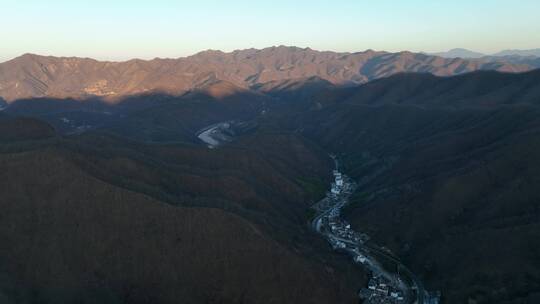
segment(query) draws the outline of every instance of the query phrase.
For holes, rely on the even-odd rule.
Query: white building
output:
[[[366,262],[367,258],[366,260],[366,257],[360,254],[355,256],[354,261],[358,263],[362,263],[362,264]]]

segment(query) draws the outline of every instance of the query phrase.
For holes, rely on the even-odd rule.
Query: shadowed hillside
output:
[[[55,136],[54,129],[49,125],[41,121],[29,118],[17,118],[4,115],[0,115],[0,143],[10,142],[25,141],[49,138]]]
[[[482,71],[451,77],[404,73],[352,87],[338,87],[318,78],[298,79],[259,87],[257,93],[227,82],[214,81],[181,96],[137,95],[112,104],[96,100],[27,100],[13,103],[5,110],[7,122],[15,119],[7,115],[26,115],[50,121],[63,136],[53,135],[49,126],[30,118],[16,119],[35,134],[40,134],[32,125],[48,132],[22,141],[7,140],[2,146],[2,174],[11,178],[4,191],[11,193],[2,200],[12,222],[2,221],[8,246],[0,252],[4,277],[4,296],[61,302],[66,299],[84,299],[88,293],[115,303],[167,302],[180,295],[196,302],[253,303],[275,302],[328,303],[353,301],[365,277],[308,229],[309,207],[325,194],[333,165],[327,154],[335,152],[345,172],[360,184],[344,214],[355,230],[368,233],[373,241],[388,248],[405,262],[430,290],[441,290],[446,303],[535,303],[540,292],[538,230],[540,219],[537,188],[540,140],[540,84],[538,70],[519,74]],[[211,150],[195,136],[205,126],[233,119],[249,125],[248,131],[235,133],[231,141]],[[31,255],[41,239],[64,245],[41,251],[59,267],[43,269],[41,255]],[[95,260],[88,258],[75,247],[65,249],[74,239],[86,241],[83,247]],[[66,127],[63,119],[92,127],[76,132]],[[133,263],[145,260],[156,267],[132,270]],[[187,247],[177,247],[175,239],[183,240],[197,236]],[[161,277],[155,268],[183,274]],[[120,226],[118,234],[107,234],[103,227]],[[84,213],[73,207],[73,202],[84,202]],[[85,229],[61,229],[78,224]],[[137,204],[134,210],[128,208],[129,201]],[[126,250],[116,244],[135,246]],[[12,246],[16,237],[25,240]],[[51,207],[40,209],[36,203]],[[63,286],[60,291],[50,286]]]
[[[12,142],[0,145],[1,191],[0,235],[3,241],[0,252],[0,300],[10,303],[178,303],[178,299],[192,303],[330,303],[336,299],[354,304],[357,281],[362,280],[362,274],[346,268],[343,259],[331,255],[328,248],[306,228],[306,209],[320,194],[307,192],[301,179],[324,179],[329,170],[326,155],[293,135],[265,134],[248,138],[220,151],[212,151],[202,146],[182,145],[146,145],[101,133],[87,133],[51,141],[25,141],[24,147]],[[32,130],[34,121],[20,119],[19,124]],[[43,130],[51,130],[50,126],[40,123]]]
[[[337,154],[343,161],[345,171],[359,181],[360,187],[346,213],[351,223],[403,258],[425,281],[429,288],[442,291],[447,303],[534,303],[540,290],[539,246],[537,242],[540,220],[537,185],[539,176],[537,151],[540,140],[540,110],[537,106],[540,99],[538,75],[537,71],[518,75],[490,73],[476,73],[448,78],[438,78],[427,75],[398,75],[356,88],[333,91],[314,97],[313,102],[323,106],[298,115],[304,119],[299,125],[303,133]]]
[[[271,97],[251,91],[242,89],[228,83],[217,82],[209,84],[201,89],[191,91],[181,96],[175,96],[159,94],[131,96],[121,100],[114,104],[110,104],[101,99],[95,98],[84,100],[43,98],[18,100],[10,104],[4,111],[8,114],[18,116],[29,116],[46,121],[55,127],[58,132],[65,134],[81,133],[90,130],[103,129],[127,137],[148,142],[198,142],[197,131],[204,127],[218,122],[235,120],[240,121],[250,121],[260,114],[273,101]]]

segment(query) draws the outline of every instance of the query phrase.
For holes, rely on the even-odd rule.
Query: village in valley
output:
[[[384,248],[380,248],[370,243],[370,237],[366,234],[354,231],[349,223],[341,218],[341,209],[347,204],[350,197],[357,188],[357,184],[347,176],[338,171],[338,161],[334,158],[337,169],[333,171],[334,181],[326,197],[313,206],[317,215],[312,221],[312,228],[326,238],[334,250],[350,255],[355,264],[363,266],[371,274],[367,285],[359,290],[358,297],[366,304],[399,304],[404,303],[439,304],[440,294],[427,292],[420,281],[396,258]],[[396,266],[396,273],[387,270],[380,264],[384,261]]]

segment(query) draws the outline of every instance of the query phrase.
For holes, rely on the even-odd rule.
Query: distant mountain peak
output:
[[[45,58],[47,57],[45,56],[32,53],[24,53],[26,54],[22,54],[22,55],[15,58],[12,60],[33,60]]]
[[[210,55],[220,55],[225,54],[224,52],[220,50],[208,49],[197,53],[194,55],[193,56]]]
[[[450,58],[480,58],[485,56],[485,54],[473,51],[463,48],[454,48],[450,50],[445,52],[432,53],[429,55],[441,56],[439,57]]]

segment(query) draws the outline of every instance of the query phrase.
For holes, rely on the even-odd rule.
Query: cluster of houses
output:
[[[350,243],[363,243],[369,240],[369,236],[364,234],[358,233],[351,229],[351,225],[340,217],[340,211],[345,201],[342,196],[346,196],[352,193],[354,189],[354,184],[349,181],[347,177],[342,175],[339,171],[335,170],[333,172],[335,180],[332,184],[330,193],[329,194],[329,200],[338,201],[338,203],[333,203],[334,208],[332,208],[325,219],[326,223],[325,222],[327,228],[328,227],[330,234],[335,237],[328,238],[334,248],[346,248],[346,243],[342,240],[346,240]]]
[[[333,174],[335,179],[327,196],[328,199],[323,202],[324,206],[329,205],[333,207],[323,219],[325,229],[327,233],[327,237],[332,247],[336,250],[341,250],[351,254],[355,263],[367,265],[371,270],[371,263],[368,257],[359,251],[359,245],[369,241],[369,236],[362,233],[358,233],[351,229],[351,225],[340,217],[340,210],[344,206],[346,199],[354,190],[355,184],[349,180],[347,176],[342,175],[339,171],[334,170]],[[400,304],[405,302],[403,292],[397,289],[386,279],[381,276],[375,276],[370,281],[368,287],[361,290],[359,295],[364,301],[364,303],[373,304],[377,303]]]
[[[349,254],[357,264],[361,264],[372,272],[372,277],[369,282],[367,287],[360,290],[359,295],[365,304],[405,304],[411,297],[403,283],[399,277],[396,279],[386,274],[379,264],[369,254],[369,250],[365,250],[362,245],[370,240],[367,234],[355,232],[349,223],[340,217],[340,212],[347,202],[348,197],[354,192],[356,185],[352,180],[335,169],[333,173],[335,179],[327,196],[312,208],[323,214],[320,218],[316,218],[313,222],[316,230],[326,236],[333,249]],[[426,304],[438,304],[440,300],[440,292],[434,296],[426,295],[424,302]]]
[[[337,239],[333,237],[329,237],[329,239],[328,239],[331,245],[334,250],[340,249],[344,249],[347,248],[347,244],[344,242]]]
[[[335,170],[333,172],[335,179],[336,180],[332,183],[331,190],[331,194],[337,195],[341,193],[343,189],[344,183],[343,177],[341,173],[339,171]]]
[[[71,129],[71,131],[67,134],[77,134],[82,133],[89,130],[93,128],[91,125],[82,125],[76,126],[74,121],[69,119],[65,117],[60,118],[60,119],[64,124],[68,125]]]
[[[368,283],[368,287],[360,290],[359,295],[364,301],[363,303],[368,304],[399,304],[404,303],[404,296],[402,291],[395,289],[392,285],[388,280],[381,276],[375,276],[370,279]]]
[[[354,262],[364,264],[368,262],[367,257],[360,253],[359,253],[353,258]]]
[[[365,234],[354,232],[356,231],[352,230],[350,224],[343,220],[338,217],[328,217],[328,226],[331,234],[341,239],[345,239],[352,242],[357,243],[364,243],[369,240],[369,236]]]
[[[354,192],[355,185],[348,177],[343,175],[338,171],[334,169],[334,181],[331,185],[330,191],[327,192],[327,196],[322,200],[312,207],[320,212],[322,212],[331,209],[327,217],[339,217],[340,213],[340,208],[344,206],[345,201],[344,197],[348,196]]]

